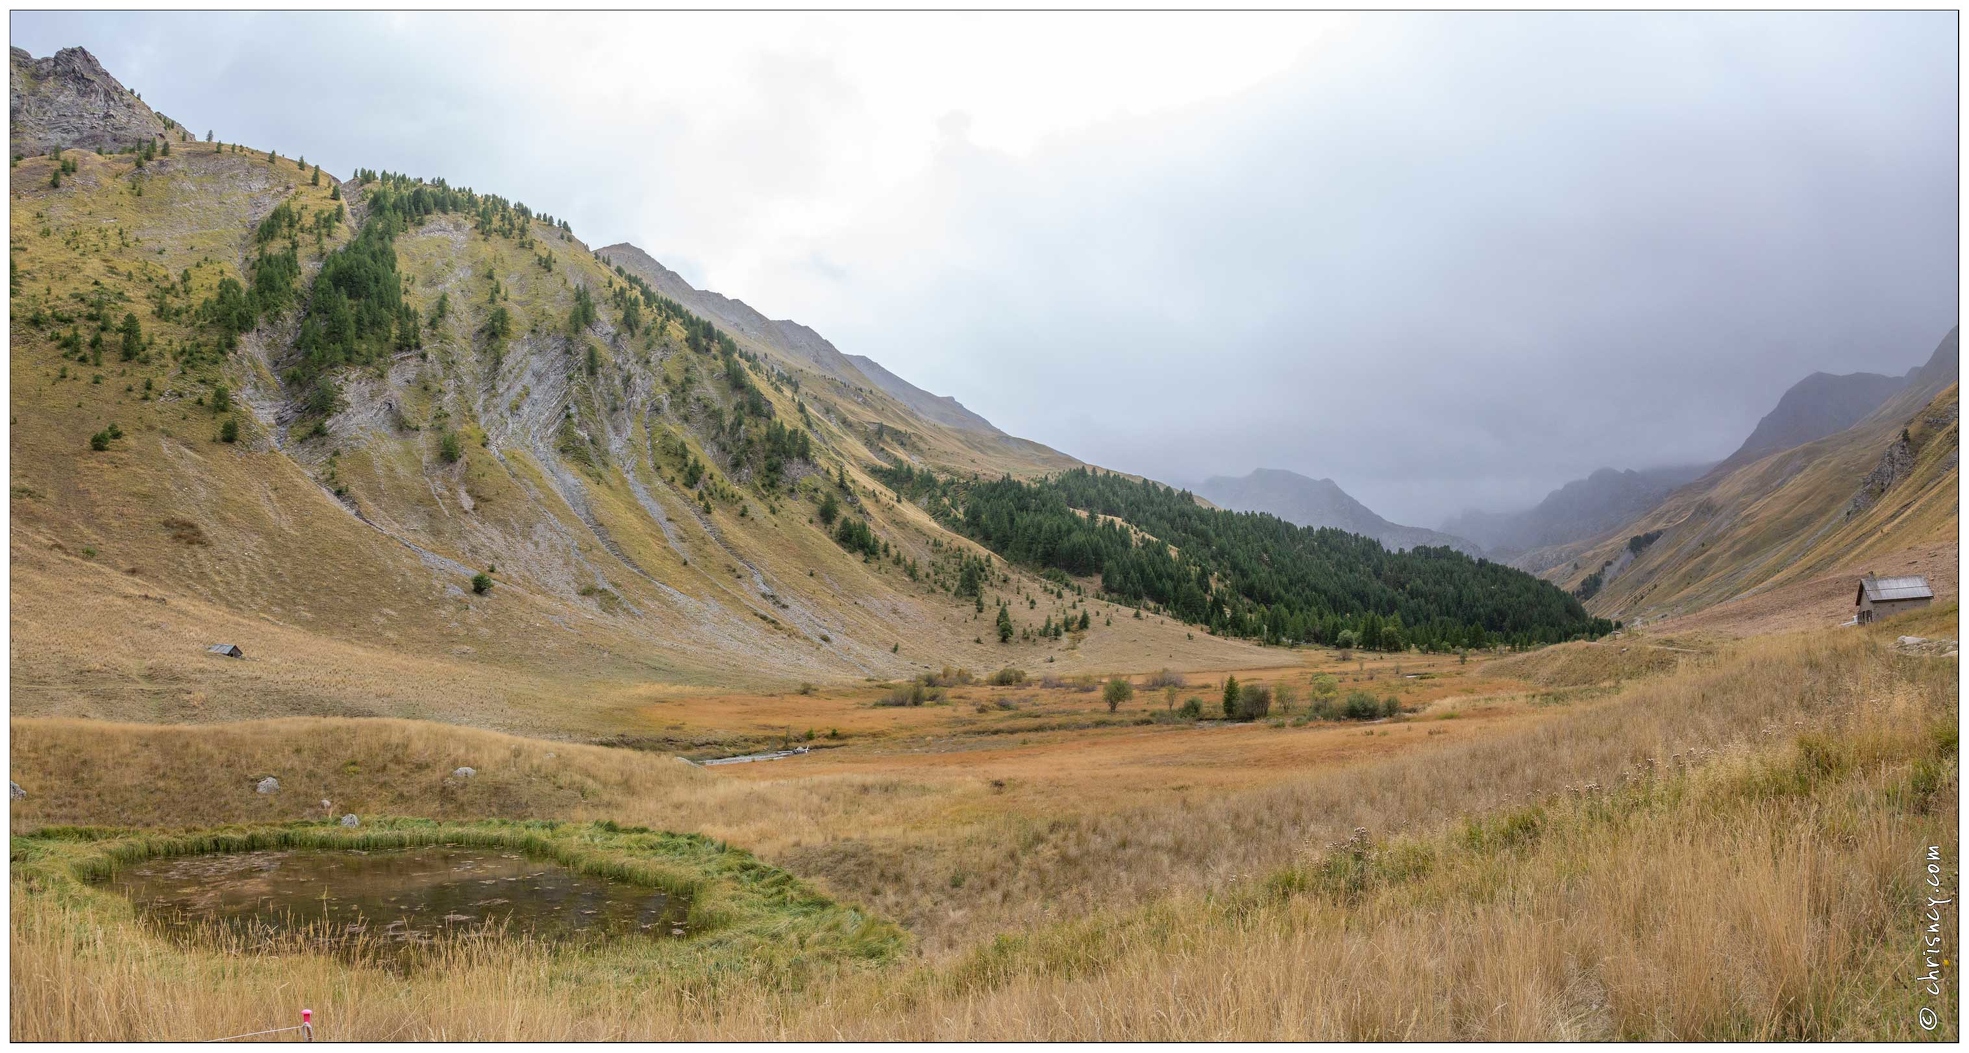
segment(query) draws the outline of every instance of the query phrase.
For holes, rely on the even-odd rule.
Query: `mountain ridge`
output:
[[[1241,477],[1211,477],[1194,489],[1197,494],[1222,507],[1240,511],[1266,512],[1299,526],[1330,527],[1374,538],[1393,550],[1428,546],[1449,547],[1475,557],[1485,556],[1482,547],[1466,539],[1438,531],[1392,523],[1360,503],[1330,478],[1314,479],[1288,470],[1259,468]]]
[[[1589,592],[1588,607],[1596,613],[1633,622],[1675,618],[1797,586],[1810,579],[1843,571],[1877,570],[1886,575],[1913,553],[1942,548],[1953,554],[1958,527],[1958,329],[1952,327],[1925,362],[1877,408],[1841,431],[1734,465],[1724,462],[1644,514],[1593,539],[1529,552],[1520,564],[1571,590]]]
[[[1651,509],[1676,488],[1705,474],[1713,464],[1622,470],[1602,467],[1582,479],[1571,480],[1547,494],[1535,507],[1514,512],[1467,511],[1444,522],[1442,531],[1471,539],[1498,557],[1509,559],[1538,548],[1592,537]]]
[[[1732,466],[1746,463],[1768,453],[1788,449],[1842,431],[1869,415],[1910,382],[1918,368],[1900,377],[1860,371],[1848,374],[1811,373],[1788,388],[1780,397],[1775,407],[1758,421],[1750,436],[1722,464]]]
[[[847,355],[848,359],[885,391],[921,415],[952,427],[1000,435],[1005,434],[989,421],[966,407],[953,396],[937,396],[911,384],[870,358],[860,355]]]

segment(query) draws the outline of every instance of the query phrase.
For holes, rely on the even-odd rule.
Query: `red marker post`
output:
[[[302,1023],[300,1029],[302,1033],[304,1041],[311,1042],[313,1038],[312,1017],[312,1010],[304,1008],[302,1011]]]

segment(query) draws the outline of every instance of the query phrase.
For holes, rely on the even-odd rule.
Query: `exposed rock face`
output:
[[[1902,436],[1894,441],[1883,454],[1881,460],[1867,476],[1849,502],[1846,512],[1847,519],[1863,512],[1870,507],[1884,494],[1912,471],[1915,460],[1915,451],[1905,431]]]
[[[166,125],[150,108],[109,74],[89,52],[79,47],[65,48],[48,58],[36,59],[16,46],[10,50],[10,85],[11,151],[15,158],[44,154],[57,147],[90,150],[117,150],[164,137]]]

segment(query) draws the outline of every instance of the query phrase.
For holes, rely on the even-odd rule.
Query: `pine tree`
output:
[[[140,324],[134,313],[126,313],[121,326],[121,355],[124,361],[134,360],[143,351],[144,341]]]
[[[1223,709],[1226,718],[1236,717],[1237,705],[1240,693],[1240,688],[1237,679],[1233,676],[1227,678],[1224,688],[1222,701]]]
[[[1001,643],[1009,642],[1014,632],[1014,627],[1007,608],[1001,603],[997,614],[996,627]]]
[[[578,334],[596,322],[596,312],[592,298],[585,286],[576,286],[575,303],[570,315],[570,329]]]

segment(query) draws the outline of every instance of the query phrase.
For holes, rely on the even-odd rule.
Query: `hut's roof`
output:
[[[1915,599],[1932,599],[1934,594],[1922,576],[1907,576],[1880,578],[1870,576],[1861,579],[1855,603],[1865,600],[1879,602]]]

